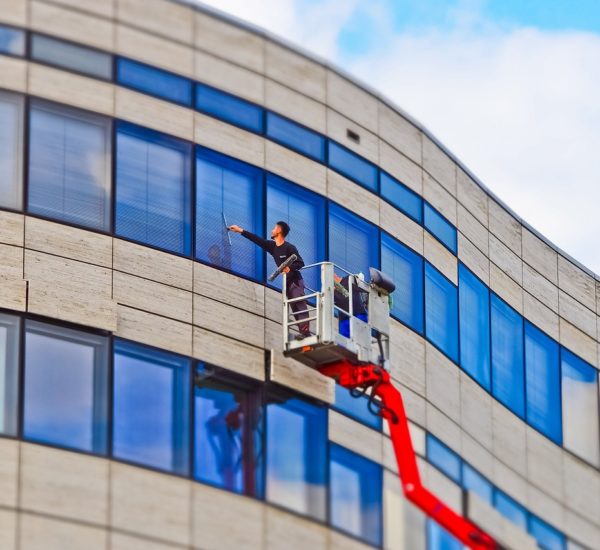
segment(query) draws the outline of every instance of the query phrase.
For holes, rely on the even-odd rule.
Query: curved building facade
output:
[[[423,127],[381,96],[332,67],[261,31],[200,6],[163,0],[0,0],[0,547],[21,549],[108,548],[280,549],[459,549],[453,538],[404,500],[388,432],[365,404],[313,370],[282,356],[281,289],[266,282],[273,263],[257,246],[223,228],[232,222],[262,236],[281,218],[291,225],[290,237],[308,263],[330,260],[356,274],[377,266],[392,277],[397,286],[392,307],[391,373],[404,398],[424,484],[451,506],[501,538],[508,547],[556,549],[600,548],[599,316],[600,279],[560,251],[501,203]]]

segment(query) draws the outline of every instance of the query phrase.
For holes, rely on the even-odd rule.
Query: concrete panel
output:
[[[27,294],[27,282],[21,278],[7,278],[0,275],[0,307],[17,311],[25,311],[27,306],[26,302]]]
[[[121,305],[117,305],[117,312],[118,317],[116,335],[125,338],[184,355],[192,355],[192,325]]]
[[[562,256],[558,256],[558,286],[592,311],[595,311],[596,303],[595,286],[595,282],[593,278]]]
[[[432,140],[423,135],[423,168],[455,198],[457,191],[456,178],[456,165]]]
[[[279,324],[282,322],[282,317],[283,313],[282,308],[282,303],[281,292],[275,290],[270,288],[264,287],[265,299],[265,317]]]
[[[20,506],[26,510],[94,524],[107,525],[108,519],[108,507],[109,461],[100,458],[42,446],[23,443],[21,449],[20,492]]]
[[[485,448],[476,440],[465,432],[461,430],[461,454],[462,458],[480,472],[484,476],[491,480],[494,476],[493,464],[494,460],[494,454]]]
[[[380,208],[379,212],[380,222],[380,227],[421,255],[423,254],[424,232],[423,228],[418,224],[391,205],[383,200],[379,201]]]
[[[23,258],[24,250],[20,247],[0,244],[0,278],[13,279],[22,279],[23,277],[24,262]]]
[[[110,550],[166,550],[183,549],[188,547],[170,544],[164,544],[147,538],[139,537],[118,532],[119,531],[110,531],[109,535],[110,539]]]
[[[428,173],[424,172],[423,175],[423,198],[426,200],[455,226],[457,223],[457,202],[453,195],[449,192],[432,177]]]
[[[527,507],[527,490],[528,484],[526,480],[511,469],[498,460],[494,458],[494,474],[493,481],[495,485],[518,502],[523,506]]]
[[[397,384],[397,388],[401,391],[407,418],[416,423],[423,426],[427,425],[427,419],[426,415],[427,405],[425,398],[401,384]]]
[[[27,10],[28,4],[27,0],[0,0],[0,21],[17,26],[26,27],[28,16]]]
[[[490,234],[490,239],[489,243],[490,251],[490,260],[493,262],[516,282],[521,286],[523,277],[522,272],[522,260],[515,254],[493,234]]]
[[[383,438],[382,434],[352,419],[333,410],[329,410],[329,440],[353,451],[379,464],[383,464]]]
[[[10,212],[4,212],[0,211],[0,243],[18,246],[24,246],[24,217],[23,215]]]
[[[458,203],[457,208],[457,229],[473,243],[485,256],[489,257],[489,232],[486,227],[479,222],[462,204]]]
[[[532,428],[527,427],[527,445],[528,477],[529,481],[557,500],[562,501],[564,497],[563,476],[564,476],[563,453],[562,449]]]
[[[195,326],[193,332],[193,357],[207,362],[259,380],[264,380],[265,360],[263,350],[209,331]]]
[[[460,486],[455,483],[434,467],[428,464],[427,483],[427,488],[431,491],[447,505],[457,513],[462,515],[462,492]]]
[[[191,520],[191,496],[192,483],[187,480],[126,465],[112,462],[110,468],[111,524],[113,528],[186,545],[190,544]]]
[[[444,413],[429,402],[427,404],[427,431],[442,441],[448,446],[453,449],[456,453],[461,454],[461,435],[462,431],[459,426]]]
[[[23,60],[4,56],[0,58],[0,88],[26,93],[27,89],[27,62]]]
[[[488,201],[489,215],[489,230],[513,252],[520,257],[522,253],[522,241],[521,224],[510,214],[506,210],[490,197]]]
[[[360,216],[377,225],[379,224],[379,198],[374,194],[330,169],[327,169],[327,194],[329,198]]]
[[[398,322],[392,319],[390,322],[390,369],[392,377],[413,390],[420,395],[425,396],[426,385],[425,366],[425,342],[422,337]]]
[[[523,314],[525,318],[556,340],[559,340],[559,319],[558,315],[548,308],[541,302],[526,292],[524,292],[524,307]]]
[[[17,507],[18,497],[18,485],[19,463],[20,443],[15,440],[2,438],[0,441],[0,506],[4,506],[12,508]]]
[[[325,550],[328,545],[328,528],[315,522],[304,519],[294,514],[290,514],[276,508],[266,507],[265,546],[265,550],[279,550],[284,547],[288,550],[305,550],[309,548],[312,550]]]
[[[16,540],[17,530],[17,515],[15,511],[0,509],[0,548],[11,549],[17,548]]]
[[[343,77],[332,71],[327,70],[327,104],[332,108],[359,124],[366,129],[377,134],[378,128],[378,102],[376,98]]]
[[[559,290],[559,312],[560,316],[584,332],[592,338],[596,338],[597,334],[597,317],[594,311],[587,308],[562,290]]]
[[[488,196],[461,168],[457,167],[457,197],[460,203],[486,228],[488,227]]]
[[[344,535],[336,531],[330,530],[329,533],[329,542],[328,546],[329,550],[368,550],[373,547],[357,540]]]
[[[194,138],[197,143],[257,166],[264,167],[265,159],[265,140],[261,137],[236,127],[199,113],[195,113],[194,117],[195,123]]]
[[[490,263],[490,288],[499,296],[518,312],[523,313],[523,291],[520,285],[518,284],[501,269],[493,263]]]
[[[480,443],[489,450],[492,451],[492,404],[493,400],[490,394],[483,389],[467,375],[461,371],[460,374],[460,408],[461,428],[472,435]]]
[[[600,507],[600,476],[597,470],[591,466],[567,453],[564,453],[564,486],[565,502],[566,506],[587,519],[600,525],[600,519],[599,515]]]
[[[280,114],[298,122],[324,135],[327,131],[327,108],[322,104],[273,80],[266,79],[265,84],[265,107]]]
[[[593,365],[598,367],[597,345],[596,341],[563,319],[559,317],[560,343],[568,349]]]
[[[108,18],[112,18],[115,13],[115,0],[104,0],[103,2],[99,2],[96,0],[53,0],[54,3],[60,4],[70,8],[73,8]]]
[[[526,263],[523,263],[523,288],[529,292],[533,296],[543,303],[552,310],[558,314],[558,290],[556,286],[542,275]]]
[[[522,476],[527,476],[526,431],[526,424],[501,404],[494,400],[492,404],[493,432],[493,444],[494,456],[496,457]]]
[[[427,260],[436,268],[456,285],[458,283],[457,262],[457,258],[436,239],[427,232],[424,232],[424,258]]]
[[[376,135],[368,131],[348,118],[331,109],[327,109],[327,135],[332,139],[377,165],[379,159],[378,138]],[[361,142],[357,143],[347,137],[348,129],[358,135]]]
[[[474,244],[465,237],[462,233],[458,232],[458,259],[467,267],[489,287],[490,271],[490,262],[487,256],[477,248],[476,248]]]
[[[438,408],[456,422],[460,423],[460,400],[459,371],[458,367],[454,364],[439,351],[427,342],[426,347],[426,389],[428,401],[435,404]]]
[[[112,238],[106,235],[32,217],[27,217],[25,221],[25,247],[29,249],[47,253],[108,268],[112,267]]]
[[[420,195],[422,195],[422,188],[423,172],[420,166],[395,149],[383,140],[379,140],[379,166],[384,170]]]
[[[558,529],[562,531],[564,529],[565,517],[565,508],[563,504],[551,497],[545,492],[532,485],[528,485],[528,509],[534,514],[538,516]]]
[[[394,110],[379,101],[379,133],[380,137],[405,155],[418,165],[422,165],[422,134],[420,130]]]
[[[108,537],[106,529],[94,527],[81,524],[56,520],[40,516],[21,513],[19,521],[18,530],[19,550],[75,550],[84,548],[88,550],[106,550]]]
[[[594,548],[594,547],[600,539],[600,527],[586,520],[577,514],[567,508],[565,512],[565,526],[564,530],[567,535],[586,544],[590,548]]]
[[[538,272],[551,282],[556,285],[558,284],[557,264],[558,258],[557,253],[550,247],[530,231],[526,228],[522,228],[522,248],[523,260],[531,266]]]

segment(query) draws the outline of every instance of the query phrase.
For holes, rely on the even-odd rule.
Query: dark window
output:
[[[20,210],[22,206],[22,195],[23,191],[22,184],[23,140],[23,108],[24,102],[22,96],[8,92],[0,91],[0,207]]]
[[[493,505],[493,486],[488,480],[467,464],[463,462],[462,467],[462,485],[465,490],[471,491],[484,501],[491,506]]]
[[[381,416],[376,415],[371,412],[368,407],[368,396],[358,397],[353,397],[348,389],[336,384],[335,389],[335,402],[334,409],[339,411],[372,428],[376,430],[380,431],[382,427],[382,420]]]
[[[333,169],[363,186],[377,193],[378,175],[378,171],[377,167],[344,147],[330,140],[328,148],[328,160],[329,164]]]
[[[458,484],[461,484],[461,459],[456,453],[431,434],[427,434],[426,443],[426,453],[428,461]]]
[[[118,122],[116,165],[116,233],[120,236],[188,256],[191,251],[191,183],[190,179],[191,151],[190,144],[174,138],[124,122]]]
[[[566,541],[564,535],[554,528],[536,516],[531,515],[529,519],[529,532],[536,540],[540,548],[544,550],[564,550]]]
[[[425,261],[425,333],[427,338],[454,361],[458,363],[458,319],[457,288],[436,269],[429,263]]]
[[[494,495],[494,506],[499,513],[523,530],[527,531],[527,512],[525,508],[503,492],[495,488]]]
[[[232,95],[202,84],[196,84],[196,109],[207,114],[215,117],[227,122],[257,133],[263,133],[263,108]]]
[[[108,80],[112,79],[112,56],[108,54],[60,40],[41,35],[33,34],[31,38],[31,56],[33,60],[57,66],[65,69]]]
[[[191,106],[192,100],[192,81],[181,76],[138,62],[123,58],[117,58],[117,68],[116,79],[118,83],[131,88],[160,98],[187,106]]]
[[[28,212],[104,231],[110,230],[111,144],[111,123],[109,119],[70,108],[33,100],[30,115]]]
[[[212,264],[258,280],[262,280],[263,268],[263,250],[241,235],[228,232],[227,226],[235,224],[255,234],[263,236],[263,174],[262,170],[238,160],[201,148],[197,148],[196,161],[196,258],[204,262]]]
[[[457,250],[457,232],[454,226],[447,220],[436,210],[426,202],[424,204],[424,227],[433,235],[447,248],[453,253],[456,254]]]
[[[422,223],[422,217],[423,201],[418,195],[401,183],[383,171],[380,174],[380,192],[382,197],[398,208],[398,209],[418,223]]]
[[[287,147],[303,154],[320,162],[324,162],[325,154],[325,138],[317,133],[294,122],[288,119],[271,112],[267,112],[267,126],[266,133],[269,138],[281,143]]]
[[[381,466],[338,445],[332,444],[330,450],[330,520],[332,525],[361,539],[374,546],[380,546],[382,539],[382,470]]]
[[[0,53],[18,56],[23,56],[25,53],[25,32],[22,30],[0,25]]]
[[[473,275],[463,264],[459,264],[459,282],[460,360],[462,369],[486,389],[490,391],[490,293],[489,288]]]
[[[28,439],[98,453],[105,453],[107,448],[108,403],[108,338],[77,330],[72,330],[29,320],[26,323],[24,416],[24,436]]]
[[[409,249],[398,241],[383,232],[381,238],[381,267],[383,272],[392,278],[396,286],[396,291],[391,295],[392,303],[390,311],[391,315],[420,333],[423,333],[423,306],[424,294],[423,261],[422,257]]]
[[[0,434],[9,435],[17,435],[17,428],[19,375],[20,319],[16,316],[0,313]]]

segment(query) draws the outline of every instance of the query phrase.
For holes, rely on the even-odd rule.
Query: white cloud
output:
[[[479,11],[480,0],[465,0],[452,14],[453,27],[394,33],[383,3],[366,11],[364,0],[359,7],[366,13],[365,30],[377,28],[377,37],[372,48],[360,58],[349,58],[336,46],[337,37],[359,5],[358,1],[270,0],[215,0],[215,5],[258,24],[336,62],[343,60],[345,69],[369,83],[423,123],[494,192],[527,221],[555,243],[594,271],[600,274],[600,216],[595,212],[600,200],[600,101],[596,98],[600,85],[600,35],[575,31],[553,32],[531,28],[498,26],[481,18]]]

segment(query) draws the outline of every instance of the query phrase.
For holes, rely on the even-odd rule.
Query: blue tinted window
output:
[[[116,80],[120,84],[151,95],[170,101],[185,105],[191,105],[192,101],[192,84],[191,80],[163,70],[138,62],[123,58],[117,58],[117,65]]]
[[[328,157],[329,165],[335,170],[365,187],[373,191],[377,192],[377,178],[378,172],[376,166],[365,160],[344,147],[332,141],[329,141],[328,152]]]
[[[16,316],[0,313],[0,434],[9,435],[17,435],[19,373],[20,319]]]
[[[368,267],[378,267],[378,246],[379,240],[378,229],[373,225],[363,220],[354,214],[330,202],[329,211],[329,260],[351,273],[362,273],[367,277],[369,272]]]
[[[457,249],[457,234],[456,230],[451,223],[447,220],[429,204],[425,202],[424,205],[424,227],[452,252],[456,255]]]
[[[392,315],[418,332],[423,333],[423,294],[424,290],[423,271],[423,258],[385,233],[381,233],[381,268],[384,273],[391,277],[397,287],[392,296],[392,305],[390,311]]]
[[[380,174],[380,193],[382,197],[391,203],[404,213],[419,223],[422,223],[422,213],[423,201],[417,194],[398,181],[382,171]]]
[[[458,539],[457,539],[432,519],[427,519],[427,550],[462,550],[463,546]]]
[[[457,288],[437,270],[427,262],[425,262],[425,332],[428,339],[450,357],[453,361],[458,362],[458,307]]]
[[[563,550],[565,547],[565,536],[557,530],[542,520],[533,515],[530,516],[529,529],[530,534],[535,538],[539,546],[544,550]]]
[[[268,137],[283,144],[288,147],[316,160],[323,162],[325,157],[325,138],[317,133],[294,122],[288,119],[271,112],[267,112],[267,124],[266,133]]]
[[[466,268],[463,264],[459,264],[459,295],[460,343],[460,360],[462,369],[489,391],[490,387],[490,322],[489,289]]]
[[[330,453],[330,512],[331,524],[335,527],[347,532],[375,546],[380,546],[382,537],[382,470],[381,466],[341,447],[332,443]]]
[[[108,413],[108,338],[28,320],[26,324],[24,416],[24,436],[28,439],[98,453],[106,453]]]
[[[325,260],[325,242],[323,237],[325,233],[325,200],[320,196],[270,174],[267,177],[267,229],[268,233],[278,220],[286,221],[291,229],[288,239],[296,246],[304,261],[305,266]],[[320,279],[320,272],[317,268],[304,271],[303,276],[307,286],[314,289],[318,287]],[[272,284],[281,289],[282,278],[278,277]],[[268,271],[274,266],[271,259],[267,257]]]
[[[25,54],[25,35],[24,31],[17,29],[0,25],[0,53],[22,56]]]
[[[22,202],[23,188],[22,184],[23,140],[24,99],[21,95],[0,91],[0,207],[4,207],[17,210],[22,209]]]
[[[189,430],[190,360],[184,357],[138,344],[118,340],[114,342],[113,454],[116,458],[186,475],[189,470]]]
[[[260,487],[257,487],[261,465],[260,457],[262,428],[260,403],[257,394],[222,382],[209,377],[196,386],[194,392],[195,407],[194,419],[195,423],[194,450],[194,477],[199,480],[234,492],[260,496]]]
[[[251,131],[259,133],[263,133],[263,109],[256,105],[234,96],[205,85],[200,84],[196,84],[196,108],[200,111]]]
[[[527,512],[524,507],[502,492],[496,489],[494,493],[494,505],[500,514],[522,529],[527,531]]]
[[[308,515],[323,521],[326,517],[327,441],[327,408],[313,405],[299,399],[290,399],[280,403],[274,402],[267,405],[266,448],[266,497],[268,501],[299,513]]]
[[[366,396],[360,397],[353,397],[348,389],[336,384],[335,391],[335,409],[376,430],[381,430],[382,424],[382,418],[372,413],[368,407],[368,399]]]
[[[491,346],[492,368],[492,392],[497,399],[517,415],[524,419],[525,405],[525,379],[524,370],[523,317],[509,306],[496,295],[491,293]]]
[[[527,422],[558,444],[562,443],[561,416],[561,407],[558,344],[548,336],[526,321],[525,330],[526,400]]]
[[[594,465],[600,465],[600,441],[599,435],[598,373],[596,369],[562,347],[561,352],[563,436],[563,443],[565,447]]]
[[[30,113],[30,130],[28,210],[33,213],[95,229],[108,231],[110,227],[111,197],[111,124],[109,119],[74,109],[33,100]]]
[[[116,170],[116,231],[117,235],[174,252],[189,255],[191,251],[191,206],[190,201],[191,183],[190,178],[191,148],[189,144],[162,134],[123,122],[118,122]]]
[[[439,469],[457,483],[461,484],[461,458],[453,451],[431,434],[427,434],[426,445],[426,452],[428,461]]]
[[[196,156],[196,259],[257,279],[262,279],[263,267],[263,250],[247,239],[238,234],[228,232],[226,227],[235,224],[253,233],[263,236],[262,206],[263,196],[263,174],[261,170],[248,164],[199,147]]]
[[[467,464],[463,462],[462,467],[462,484],[463,488],[474,493],[491,506],[493,505],[493,486],[488,480]]]

